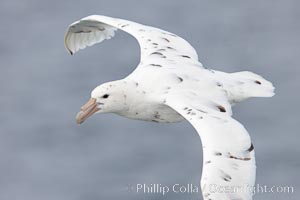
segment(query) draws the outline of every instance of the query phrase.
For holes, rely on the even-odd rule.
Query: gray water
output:
[[[139,48],[134,39],[125,33],[119,32],[114,39],[84,50],[73,56],[68,55],[63,45],[63,38],[67,25],[80,18],[92,14],[100,14],[123,18],[159,27],[182,36],[192,43],[198,52],[200,60],[207,66],[214,69],[230,72],[248,70],[258,73],[272,81],[276,87],[276,96],[270,99],[252,99],[242,103],[234,108],[234,117],[243,123],[250,133],[256,149],[257,165],[257,184],[270,186],[293,186],[294,193],[257,193],[253,199],[299,199],[300,180],[299,115],[299,100],[300,4],[298,0],[206,1],[187,0],[183,1],[167,0],[136,1],[98,0],[76,1],[1,0],[0,5],[1,35],[0,40],[0,106],[0,200],[80,200],[121,199],[125,200],[156,199],[201,199],[201,193],[192,193],[144,194],[126,190],[127,186],[145,183],[149,184],[153,183],[165,185],[182,184],[198,184],[201,176],[202,154],[200,139],[194,129],[186,122],[171,124],[160,124],[135,121],[109,114],[94,116],[79,127],[74,118],[81,105],[89,98],[90,92],[97,85],[107,81],[123,78],[136,67],[139,57]]]

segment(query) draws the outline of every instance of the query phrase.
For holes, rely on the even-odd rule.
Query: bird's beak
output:
[[[99,108],[97,106],[96,100],[95,98],[91,98],[87,103],[82,106],[80,110],[76,116],[76,120],[77,124],[81,124],[82,123],[89,117],[99,110]]]

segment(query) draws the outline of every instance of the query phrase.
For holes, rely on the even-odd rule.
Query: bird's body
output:
[[[94,15],[82,19],[71,24],[65,37],[65,44],[70,53],[74,54],[78,50],[110,38],[114,36],[114,31],[120,29],[134,36],[139,42],[141,49],[141,59],[137,69],[124,79],[102,84],[94,89],[91,95],[91,99],[83,106],[77,116],[77,122],[81,123],[94,113],[115,113],[133,119],[157,122],[178,122],[186,119],[194,126],[201,138],[203,146],[203,170],[201,184],[204,199],[228,200],[237,199],[252,200],[251,188],[254,184],[255,178],[255,165],[254,148],[247,132],[241,124],[231,117],[232,113],[231,106],[250,97],[272,97],[274,88],[271,83],[260,76],[250,72],[244,72],[228,73],[206,69],[198,60],[198,55],[192,46],[181,37],[163,30],[129,21],[104,16]],[[212,185],[216,185],[220,187],[240,188],[231,192],[213,192],[209,190]]]
[[[139,84],[135,81],[128,79],[121,80],[110,82],[106,84],[108,88],[118,87],[122,95],[119,99],[118,104],[122,104],[122,109],[118,109],[113,112],[114,113],[131,119],[148,121],[157,122],[164,122],[168,123],[173,122],[179,122],[185,119],[179,114],[171,108],[163,103],[163,99],[159,98],[156,98],[156,93],[153,91],[151,92],[152,89],[143,85],[144,84]],[[161,93],[162,94],[166,91],[162,90]]]

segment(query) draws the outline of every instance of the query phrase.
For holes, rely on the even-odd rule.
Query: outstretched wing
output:
[[[185,62],[190,62],[202,66],[202,65],[198,60],[198,56],[195,50],[187,41],[176,35],[160,29],[140,24],[126,20],[120,19],[97,15],[92,15],[75,22],[70,25],[65,36],[65,46],[72,55],[79,50],[103,41],[103,40],[112,38],[116,30],[120,29],[130,34],[138,40],[141,51],[141,62],[148,61],[152,58],[158,61],[162,59],[171,63],[176,59],[176,63]]]
[[[216,109],[207,101],[196,100],[183,95],[170,94],[165,100],[165,104],[169,106],[178,112],[194,126],[200,136],[203,147],[203,168],[201,182],[203,197],[206,200],[212,199],[233,200],[252,200],[252,191],[255,180],[255,175],[256,171],[254,149],[247,131],[241,124],[230,116],[230,113],[227,113],[225,107],[218,105]]]

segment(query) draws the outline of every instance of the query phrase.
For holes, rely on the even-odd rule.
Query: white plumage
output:
[[[256,74],[249,72],[226,73],[207,69],[199,62],[196,51],[188,42],[176,35],[163,30],[129,21],[98,15],[92,15],[71,24],[65,36],[65,46],[72,55],[79,50],[113,37],[116,30],[120,29],[130,34],[139,41],[141,52],[141,60],[135,71],[124,79],[102,84],[93,90],[90,101],[82,107],[77,116],[77,122],[81,123],[94,113],[101,113],[110,112],[134,119],[161,122],[176,122],[186,119],[194,126],[201,138],[203,146],[203,171],[201,181],[201,185],[204,199],[229,200],[247,200],[252,199],[251,188],[254,184],[256,168],[255,164],[254,149],[246,129],[237,121],[231,117],[231,106],[250,97],[269,97],[274,95],[274,88],[270,82]],[[225,188],[227,192],[211,190],[216,187]]]

